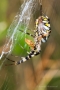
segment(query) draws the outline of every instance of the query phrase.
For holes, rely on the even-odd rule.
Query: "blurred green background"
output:
[[[0,90],[60,90],[60,0],[43,0],[43,12],[47,15],[49,16],[51,24],[51,34],[48,40],[45,44],[42,44],[42,48],[40,49],[42,49],[41,54],[22,64],[17,66],[7,66],[6,68],[5,63],[11,63],[6,60],[3,65],[3,66],[0,71]],[[9,27],[12,22],[14,17],[18,11],[20,7],[23,2],[23,0],[0,0],[0,54],[1,54],[4,44],[5,44],[7,31]],[[31,28],[33,24],[33,23],[39,14],[38,9],[39,9],[39,5],[37,8],[37,10],[32,20],[32,21]],[[8,57],[14,60],[18,60],[21,58],[19,57],[10,56]],[[19,49],[15,50],[15,52],[19,52],[20,54],[21,56],[21,52],[18,51],[20,50]],[[0,61],[1,64],[3,60],[4,62],[4,59]],[[25,49],[24,52],[25,54]]]

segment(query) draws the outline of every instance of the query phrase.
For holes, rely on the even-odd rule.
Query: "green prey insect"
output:
[[[49,20],[48,16],[44,16],[43,15],[39,16],[36,20],[36,27],[35,25],[36,29],[34,31],[34,35],[28,34],[30,33],[25,33],[25,34],[29,35],[34,38],[34,42],[28,39],[25,39],[25,41],[29,46],[31,49],[31,50],[26,57],[21,57],[21,60],[17,61],[11,60],[7,58],[9,60],[13,62],[13,63],[9,65],[18,65],[25,62],[26,61],[39,54],[40,54],[41,50],[41,44],[47,41],[47,40],[50,35],[51,31],[50,22],[50,18]],[[24,32],[22,30],[19,31]],[[42,5],[41,6],[42,8]],[[41,9],[41,11],[42,11],[42,10]]]

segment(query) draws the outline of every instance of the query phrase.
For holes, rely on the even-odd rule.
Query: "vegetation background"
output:
[[[42,45],[42,49],[41,54],[36,57],[35,57],[32,59],[22,64],[17,66],[5,67],[5,65],[3,65],[2,69],[0,71],[0,90],[60,90],[60,0],[43,0],[43,12],[50,17],[51,25],[51,33],[50,37],[46,43]],[[8,28],[12,22],[13,19],[20,7],[20,6],[23,2],[23,0],[0,0],[0,54],[1,54],[4,43],[5,45],[6,36]],[[14,57],[12,58],[16,60],[16,58]],[[0,64],[2,61],[1,59]],[[36,15],[38,14],[37,12]],[[38,7],[39,9],[39,6]],[[7,64],[7,61],[6,62]]]

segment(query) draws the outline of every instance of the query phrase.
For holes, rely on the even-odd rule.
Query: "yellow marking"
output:
[[[43,16],[42,17],[44,21],[47,21],[47,18]]]
[[[48,19],[46,17],[42,16],[42,17],[44,21],[48,21]]]
[[[38,25],[38,19],[36,19],[36,29]]]
[[[50,27],[50,24],[46,23],[45,25],[48,27]]]
[[[44,18],[44,21],[47,21],[47,18]]]

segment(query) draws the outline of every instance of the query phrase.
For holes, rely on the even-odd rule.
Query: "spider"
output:
[[[22,63],[26,61],[39,54],[40,54],[41,50],[41,44],[47,41],[48,37],[50,36],[51,30],[50,23],[50,19],[46,16],[40,16],[40,18],[39,16],[37,20],[36,18],[36,29],[34,31],[34,35],[33,35],[29,33],[24,33],[28,35],[29,35],[34,38],[34,43],[33,41],[26,38],[25,41],[29,46],[31,49],[31,50],[27,56],[25,57],[21,57],[21,60],[17,61],[14,61],[7,58],[9,60],[15,63],[9,65],[17,65]],[[22,32],[24,31],[20,30],[18,30]]]

